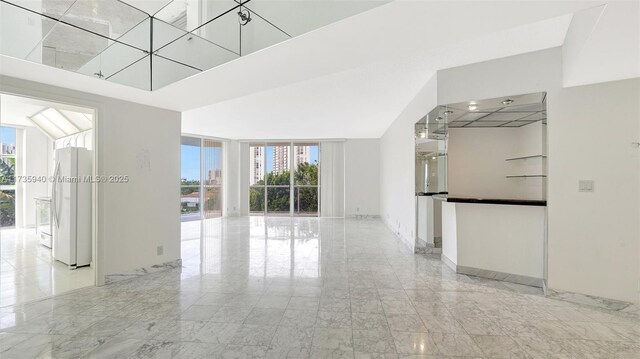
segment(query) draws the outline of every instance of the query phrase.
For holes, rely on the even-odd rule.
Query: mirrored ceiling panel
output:
[[[146,13],[151,15],[155,14],[166,6],[172,2],[172,0],[119,0],[130,5]]]
[[[145,90],[154,90],[224,63],[280,43],[293,37],[385,4],[393,0],[36,0],[0,0],[0,54],[51,66]]]
[[[76,0],[60,20],[66,23],[114,40],[116,40],[141,23],[149,17],[146,13],[120,1],[90,0]]]
[[[73,71],[77,71],[94,58],[104,51],[114,42],[110,39],[96,35],[65,23],[57,22],[37,46],[29,55],[26,59],[35,62],[50,66]]]
[[[7,2],[9,2],[13,4],[17,7],[37,13],[42,14],[55,20],[60,19],[69,9],[77,0],[49,0],[45,1],[23,0],[12,0]],[[4,21],[4,14],[3,19]]]
[[[252,0],[245,3],[246,7],[253,13],[267,20],[291,36],[297,36],[338,21],[374,8],[389,2],[388,0],[332,0],[328,1],[316,0]]]
[[[449,128],[491,128],[500,127],[517,128],[538,122],[547,123],[546,99],[546,92],[537,93],[482,100],[473,100],[457,103],[437,106],[416,123],[416,136],[420,138],[441,139],[446,136]]]
[[[240,3],[233,0],[174,0],[157,12],[154,17],[183,30],[188,31],[193,31],[205,24],[216,20],[225,14],[229,13],[233,13],[235,9],[240,7]]]
[[[235,53],[196,35],[188,32],[185,36],[181,37],[158,50],[154,54],[165,59],[173,61],[192,68],[199,71],[203,71],[232,60],[240,56]]]

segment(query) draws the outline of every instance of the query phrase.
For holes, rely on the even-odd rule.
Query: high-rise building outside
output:
[[[273,173],[280,174],[284,172],[289,170],[289,152],[290,146],[286,145],[279,145],[273,147]]]
[[[255,185],[260,181],[264,179],[265,159],[263,146],[250,146],[250,159],[251,163],[250,170],[250,185]]]
[[[295,167],[296,167],[301,163],[310,163],[310,146],[294,146],[295,158]]]

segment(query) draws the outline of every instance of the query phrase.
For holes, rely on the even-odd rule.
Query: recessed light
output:
[[[453,113],[453,111],[451,110],[448,110],[444,111],[445,116],[446,115],[449,115]]]
[[[430,158],[433,160],[434,160],[437,158],[434,156]]]
[[[478,104],[472,103],[468,105],[468,109],[471,111],[473,111],[477,110],[478,106],[476,105]]]
[[[441,121],[443,118],[439,116],[436,118],[436,121]]]
[[[506,99],[502,101],[502,104],[507,105],[509,105],[515,101],[511,99]]]

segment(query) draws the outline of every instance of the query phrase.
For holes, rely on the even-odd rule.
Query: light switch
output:
[[[579,180],[579,192],[594,192],[594,181],[592,180]]]

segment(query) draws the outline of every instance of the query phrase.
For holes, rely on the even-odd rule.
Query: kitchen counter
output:
[[[449,197],[445,199],[442,198],[442,259],[445,264],[459,273],[536,286],[542,286],[544,275],[544,252],[546,237],[546,208],[542,201],[465,199]]]

